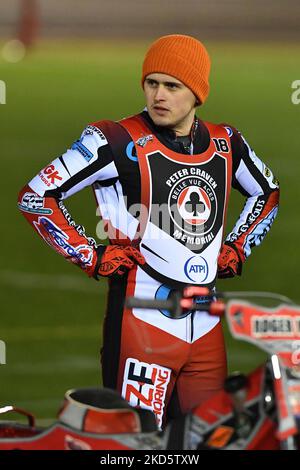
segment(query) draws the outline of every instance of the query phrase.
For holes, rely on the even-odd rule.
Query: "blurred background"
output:
[[[276,292],[290,297],[299,304],[300,298],[297,274],[299,262],[299,140],[300,104],[292,104],[293,82],[300,79],[300,4],[298,0],[228,0],[189,0],[183,1],[105,0],[12,0],[0,2],[0,111],[1,193],[2,206],[1,235],[2,248],[0,269],[1,297],[0,339],[6,342],[6,365],[0,366],[0,406],[12,403],[35,412],[41,424],[52,421],[67,389],[101,384],[99,359],[102,323],[105,306],[106,282],[95,282],[60,257],[38,238],[16,208],[17,192],[45,165],[72,145],[87,124],[100,119],[118,119],[139,112],[145,106],[140,85],[141,64],[148,45],[160,35],[173,33],[190,34],[205,42],[212,59],[211,92],[206,104],[197,111],[200,118],[214,122],[226,122],[235,126],[242,132],[256,152],[273,171],[281,183],[281,206],[279,215],[265,241],[246,262],[242,278],[219,282],[218,289],[233,291],[265,291]],[[84,224],[88,234],[95,237],[98,220],[91,189],[87,189],[67,200],[66,205],[77,222]],[[233,341],[227,332],[229,369],[248,372],[265,358],[259,351],[241,342]],[[226,232],[231,229],[244,203],[241,195],[232,193]]]

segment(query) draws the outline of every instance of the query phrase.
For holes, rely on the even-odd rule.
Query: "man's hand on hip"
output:
[[[113,245],[98,247],[99,253],[99,260],[97,264],[96,268],[94,272],[94,276],[97,280],[99,276],[109,277],[114,276],[123,276],[127,271],[131,269],[137,264],[141,265],[145,264],[145,259],[143,255],[135,248],[131,246]]]
[[[238,249],[232,245],[224,243],[218,258],[218,278],[228,278],[233,277],[236,275],[241,275],[242,269],[242,260],[238,252]]]

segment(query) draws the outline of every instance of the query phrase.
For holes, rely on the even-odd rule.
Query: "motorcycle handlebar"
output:
[[[166,300],[146,299],[139,298],[133,297],[128,297],[126,300],[126,308],[152,309],[163,310],[168,310],[171,314],[173,318],[177,318],[181,316],[184,311],[205,311],[213,315],[221,316],[225,310],[225,306],[223,302],[218,300],[209,301],[206,303],[197,303],[192,300],[194,299],[186,298],[182,298],[179,296],[174,296],[174,298]]]

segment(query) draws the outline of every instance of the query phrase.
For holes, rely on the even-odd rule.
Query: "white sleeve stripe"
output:
[[[246,200],[246,202],[244,208],[241,214],[232,231],[234,233],[241,235],[240,230],[241,227],[246,223],[248,216],[252,213],[257,200],[257,197],[251,197]]]
[[[258,158],[254,151],[255,150],[252,150],[248,143],[245,139],[241,133],[241,135],[242,139],[246,146],[247,147],[249,156],[255,165],[261,173],[263,173],[264,165],[262,161]]]
[[[247,167],[243,160],[242,159],[237,170],[235,176],[238,182],[246,192],[252,196],[255,196],[262,195],[264,192],[262,188],[257,181],[253,176]]]
[[[91,175],[84,179],[80,181],[68,190],[62,193],[62,199],[65,199],[76,193],[86,187],[93,184],[98,180],[104,181],[109,179],[118,177],[119,176],[114,162],[112,162],[107,165]]]

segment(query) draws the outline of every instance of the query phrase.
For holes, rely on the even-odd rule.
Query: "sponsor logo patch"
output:
[[[131,161],[136,162],[138,161],[138,157],[137,157],[135,148],[134,143],[132,140],[127,146],[126,149],[126,155]]]
[[[43,170],[38,175],[45,185],[49,187],[52,185],[50,184],[56,184],[56,180],[61,182],[62,178],[58,172],[53,164],[50,164]]]
[[[70,261],[79,264],[83,266],[89,266],[92,264],[93,252],[93,248],[88,245],[81,245],[77,247],[73,247],[68,241],[69,240],[69,236],[52,222],[51,220],[46,217],[39,217],[38,222],[33,222],[35,227],[45,241],[58,252],[68,259]]]
[[[83,135],[92,135],[94,133],[98,134],[101,140],[107,140],[105,136],[101,130],[97,127],[92,125],[88,125],[85,130]]]
[[[148,142],[153,141],[153,135],[149,134],[151,135],[144,136],[140,138],[136,141],[137,145],[142,146],[140,147],[145,147]]]
[[[41,214],[51,214],[54,212],[49,208],[44,208],[44,198],[39,196],[35,193],[26,192],[23,196],[21,201],[22,202],[18,203],[18,206],[22,211],[30,213]]]
[[[82,139],[81,139],[74,142],[71,148],[73,150],[77,150],[84,158],[87,162],[91,162],[90,161],[93,157],[94,156],[92,152],[82,143]]]
[[[181,231],[194,237],[198,235],[204,236],[210,233],[215,221],[217,212],[217,200],[215,191],[217,186],[216,182],[207,171],[192,167],[186,168],[179,171],[179,175],[172,175],[165,183],[171,188],[168,201],[169,213],[171,218],[177,227]]]
[[[237,238],[247,232],[251,226],[261,215],[265,206],[265,200],[261,199],[256,202],[251,212],[247,217],[246,221],[242,224],[236,229],[236,233],[234,234],[230,234],[226,239],[228,241],[233,241],[237,239],[233,237],[236,235]]]
[[[272,319],[270,316],[252,316],[252,328],[253,336],[256,337],[281,336],[287,337],[292,336],[295,334],[299,334],[299,319],[295,321],[292,317],[275,315]]]
[[[204,257],[199,255],[195,255],[193,256],[187,260],[184,266],[184,272],[186,276],[191,282],[196,283],[201,283],[205,282],[208,276],[209,271],[208,266],[208,264]]]
[[[150,410],[154,413],[159,427],[161,427],[165,404],[166,391],[171,377],[171,369],[155,364],[150,364],[138,361],[137,359],[132,358],[128,358],[125,367],[122,391],[122,395],[132,406],[139,407]]]
[[[58,205],[61,211],[69,225],[75,229],[78,233],[81,236],[85,237],[87,240],[89,245],[91,245],[96,246],[97,244],[95,240],[91,237],[87,237],[85,233],[85,228],[81,225],[77,225],[70,214],[67,209],[64,205],[62,201],[59,201]]]
[[[225,129],[229,137],[231,137],[233,134],[233,132],[231,128],[227,126],[225,126]]]

